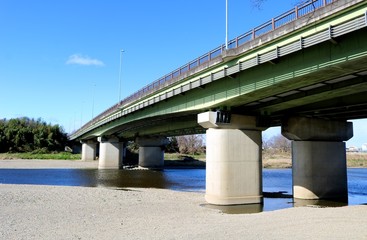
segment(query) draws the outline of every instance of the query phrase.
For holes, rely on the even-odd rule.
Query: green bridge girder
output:
[[[133,139],[137,136],[154,135],[170,136],[205,132],[203,128],[197,124],[197,114],[209,110],[227,109],[234,113],[257,116],[260,124],[267,126],[279,126],[283,117],[293,115],[346,120],[367,117],[367,40],[367,3],[363,0],[358,3],[337,12],[322,19],[317,19],[300,28],[262,44],[258,42],[256,47],[243,46],[237,49],[232,49],[210,63],[175,84],[133,103],[124,106],[88,128],[71,136],[71,139],[88,139],[106,135],[113,135],[126,139]],[[261,41],[270,36],[264,36],[256,41]],[[321,9],[320,15],[328,9]],[[301,25],[306,19],[299,19]],[[286,29],[279,29],[279,35]]]

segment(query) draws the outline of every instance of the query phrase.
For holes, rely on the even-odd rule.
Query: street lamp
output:
[[[225,48],[227,51],[228,47],[228,0],[226,0],[226,31],[225,44]]]
[[[82,99],[81,104],[81,109],[80,124],[80,129],[83,125],[83,108],[84,102]]]
[[[121,98],[121,77],[122,61],[122,53],[125,51],[121,49],[120,52],[120,59],[119,74],[119,91],[118,104],[120,104]]]

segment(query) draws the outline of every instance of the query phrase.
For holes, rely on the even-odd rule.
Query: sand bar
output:
[[[203,193],[181,192],[158,189],[141,189],[131,188],[127,189],[47,186],[23,185],[12,185],[0,184],[0,239],[367,239],[367,205],[335,208],[324,208],[302,207],[252,214],[241,214],[237,215],[225,214],[217,210],[201,206],[205,203]],[[4,168],[9,163],[2,160],[0,164],[0,168]],[[10,167],[18,161],[11,160]],[[42,160],[46,166],[49,161]],[[69,164],[75,163],[65,163],[64,168]]]

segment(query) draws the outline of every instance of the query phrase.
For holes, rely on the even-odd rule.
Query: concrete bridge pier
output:
[[[98,137],[98,140],[100,143],[99,164],[98,169],[117,169],[121,168],[122,164],[122,158],[124,150],[123,148],[124,146],[123,142],[122,142],[116,137],[113,136],[109,137]]]
[[[346,156],[346,149],[344,141],[349,140],[353,135],[353,126],[351,122],[341,121],[330,121],[318,119],[296,117],[292,117],[283,122],[282,129],[282,134],[292,141],[293,188],[293,194],[294,198],[303,199],[347,199],[348,194],[347,179]]]
[[[206,112],[198,115],[198,122],[202,127],[207,128],[206,135],[206,193],[205,198],[208,203],[219,205],[228,205],[247,204],[262,203],[263,199],[262,192],[262,157],[261,153],[262,147],[262,142],[261,131],[265,129],[256,127],[256,117],[236,115],[226,116],[220,113],[214,112]]]
[[[95,141],[91,140],[87,140],[85,141],[81,141],[82,145],[82,161],[94,161],[96,158],[96,150],[97,144]]]
[[[169,142],[167,138],[165,137],[137,137],[136,142],[139,146],[139,166],[149,168],[162,168],[164,165],[164,148]]]

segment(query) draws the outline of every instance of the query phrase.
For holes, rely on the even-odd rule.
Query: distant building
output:
[[[363,144],[362,145],[361,149],[363,152],[367,152],[367,143]]]
[[[347,152],[358,152],[359,151],[358,147],[352,146],[348,147],[346,149]]]

